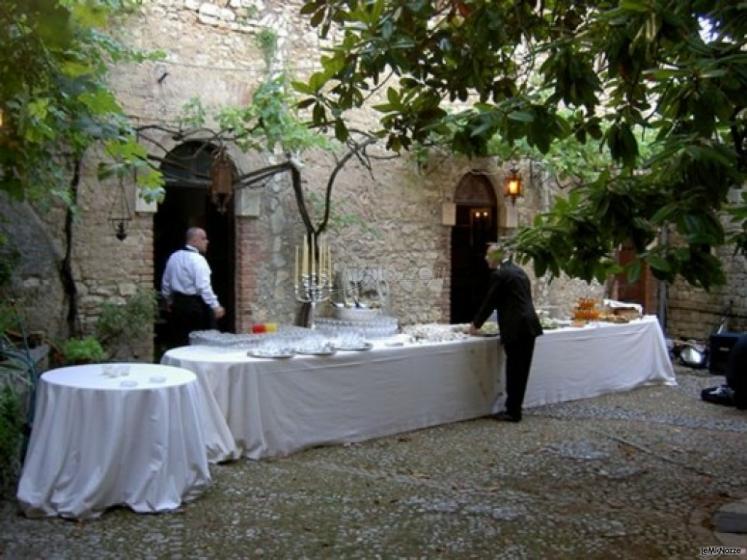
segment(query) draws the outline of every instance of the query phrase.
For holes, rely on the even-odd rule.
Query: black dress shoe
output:
[[[511,414],[504,410],[493,415],[493,419],[498,421],[515,422],[520,422],[522,417]]]

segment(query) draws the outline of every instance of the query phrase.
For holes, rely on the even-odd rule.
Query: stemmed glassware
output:
[[[384,309],[388,306],[389,288],[382,266],[376,267],[348,267],[344,269],[342,274],[343,288],[343,299],[345,307],[352,308],[369,308],[374,307]]]

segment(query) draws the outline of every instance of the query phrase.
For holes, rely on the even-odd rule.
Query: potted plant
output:
[[[93,335],[80,338],[74,338],[68,339],[61,344],[59,350],[63,364],[71,365],[78,364],[85,364],[105,361],[106,355],[99,341]]]

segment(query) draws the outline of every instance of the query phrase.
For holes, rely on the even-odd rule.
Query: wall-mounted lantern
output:
[[[522,179],[516,167],[512,166],[509,173],[504,180],[504,195],[511,199],[512,204],[515,204],[517,197],[523,196],[523,190]]]
[[[214,154],[210,172],[211,178],[211,183],[209,189],[209,195],[212,201],[217,207],[218,211],[222,214],[226,212],[228,204],[232,198],[234,193],[234,184],[237,174],[236,168],[230,158],[227,154],[225,148],[221,147]]]
[[[115,235],[118,240],[122,241],[126,238],[128,234],[127,230],[132,218],[130,211],[126,190],[122,175],[118,180],[118,186],[114,201],[110,210],[109,217],[109,221],[114,231]]]

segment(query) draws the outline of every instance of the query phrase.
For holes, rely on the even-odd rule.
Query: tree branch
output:
[[[331,195],[333,186],[337,176],[349,159],[355,155],[360,159],[359,152],[369,145],[373,144],[378,140],[370,135],[366,135],[367,137],[361,144],[357,144],[352,148],[338,161],[329,177],[326,188],[325,197],[325,211],[323,219],[318,228],[317,234],[322,232],[326,227],[329,219],[331,204]]]

